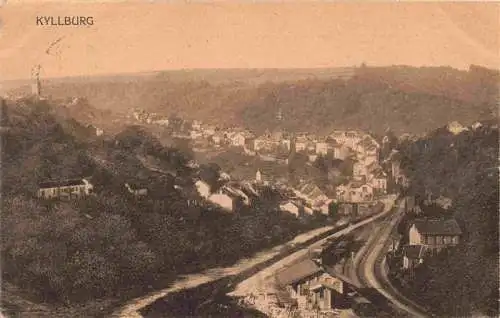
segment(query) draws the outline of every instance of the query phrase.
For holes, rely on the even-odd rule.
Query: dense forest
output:
[[[467,125],[479,119],[495,118],[498,105],[498,82],[500,78],[499,72],[473,65],[466,72],[448,67],[424,67],[418,68],[405,66],[355,68],[341,77],[331,73],[311,70],[308,76],[292,76],[271,71],[255,72],[229,71],[232,81],[221,81],[225,71],[214,72],[217,76],[203,76],[203,71],[197,76],[186,76],[179,78],[166,72],[157,76],[132,78],[120,81],[112,79],[69,82],[45,82],[45,93],[57,97],[79,96],[88,98],[89,102],[99,108],[124,111],[137,107],[167,115],[176,114],[188,119],[198,119],[220,125],[236,125],[245,126],[258,132],[279,126],[294,131],[328,132],[334,129],[352,128],[366,130],[380,135],[388,126],[397,134],[407,133],[422,134],[455,120]],[[284,119],[278,123],[275,116],[280,108]],[[268,79],[258,81],[252,79]]]
[[[462,242],[457,248],[430,260],[417,270],[415,279],[410,279],[405,283],[415,293],[422,303],[433,309],[439,317],[489,316],[498,317],[499,282],[498,237],[499,211],[498,124],[489,122],[478,128],[455,135],[443,128],[415,142],[406,142],[399,147],[403,155],[403,167],[411,182],[411,191],[417,195],[417,200],[423,205],[425,214],[430,214],[434,217],[455,217],[463,231]],[[440,197],[451,198],[452,205],[446,209],[430,202]],[[410,224],[410,219],[406,219],[406,225]]]
[[[290,239],[300,232],[318,226],[319,222],[304,222],[281,212],[276,208],[279,194],[270,189],[264,191],[262,196],[254,199],[251,207],[245,206],[235,213],[228,213],[206,203],[198,195],[193,185],[200,172],[187,166],[190,157],[177,149],[163,147],[151,134],[139,127],[129,127],[109,139],[99,138],[87,132],[86,127],[53,114],[53,104],[25,100],[3,105],[2,129],[2,242],[1,246],[2,274],[3,280],[21,287],[29,298],[58,307],[74,308],[103,299],[124,299],[138,295],[149,289],[163,287],[179,274],[232,263],[255,252]],[[42,200],[35,198],[38,182],[88,176],[94,185],[95,195],[70,201]],[[149,191],[148,196],[142,199],[133,197],[124,187],[125,182],[146,183]],[[96,316],[96,309],[89,305],[91,309],[79,310],[79,315]]]

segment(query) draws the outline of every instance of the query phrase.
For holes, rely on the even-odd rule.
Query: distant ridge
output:
[[[467,125],[479,120],[490,119],[497,114],[499,95],[498,85],[500,78],[499,72],[472,64],[468,70],[460,70],[449,67],[417,67],[407,66],[373,67],[364,65],[360,67],[351,67],[323,69],[208,69],[162,71],[87,78],[50,79],[41,82],[45,93],[55,98],[84,97],[96,108],[124,112],[136,107],[165,116],[174,114],[190,119],[196,119],[219,125],[239,125],[258,132],[278,128],[275,115],[278,110],[282,111],[283,119],[279,124],[281,129],[316,132],[347,127],[381,133],[388,127],[394,128],[394,132],[420,134],[456,120]],[[30,92],[30,87],[26,86],[13,92]]]
[[[97,82],[117,81],[118,82],[135,80],[139,78],[149,77],[161,79],[168,79],[174,81],[187,81],[202,80],[214,83],[218,83],[236,81],[241,81],[246,82],[254,80],[258,81],[277,81],[292,80],[312,78],[349,78],[354,74],[356,67],[341,67],[337,68],[250,68],[246,69],[240,68],[214,69],[193,69],[161,70],[115,74],[106,74],[90,76],[73,76],[45,78],[44,81],[51,83]],[[17,86],[28,84],[31,80],[27,78],[25,79],[20,79],[0,80],[5,86]]]

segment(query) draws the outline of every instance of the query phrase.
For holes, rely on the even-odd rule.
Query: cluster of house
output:
[[[295,263],[283,269],[276,274],[275,278],[278,290],[286,290],[286,295],[278,294],[279,298],[280,304],[286,308],[295,309],[304,315],[311,312],[327,314],[331,314],[341,308],[345,308],[349,302],[349,298],[352,291],[351,284],[343,277],[339,279],[339,274],[333,273],[322,266],[320,261],[307,258]]]
[[[398,251],[402,257],[402,268],[412,274],[419,265],[424,263],[426,259],[435,256],[444,250],[451,248],[459,244],[461,239],[462,233],[461,229],[457,222],[454,218],[429,218],[419,217],[412,221],[407,233],[408,243],[403,246],[399,246],[399,238],[395,238],[392,250],[397,253]],[[415,211],[421,211],[421,208],[416,205],[412,208]]]
[[[195,182],[195,186],[200,196],[209,202],[227,211],[231,212],[244,205],[248,206],[251,202],[251,197],[259,195],[257,190],[249,183],[227,182],[214,191],[209,184],[201,180]],[[223,177],[222,179],[228,180]]]
[[[310,182],[305,182],[296,189],[287,187],[282,190],[284,190],[285,198],[280,205],[280,210],[290,213],[298,217],[305,215],[312,215],[316,212],[327,215],[329,211],[329,205],[333,200],[328,197],[318,186]]]
[[[348,183],[337,187],[335,200],[340,202],[361,203],[373,201],[378,195],[387,193],[387,176],[379,164],[379,151],[381,146],[371,135],[358,131],[334,131],[327,136],[320,137],[307,133],[288,133],[283,131],[267,132],[257,137],[250,131],[237,127],[221,128],[195,120],[190,122],[181,120],[182,124],[176,123],[176,127],[182,134],[192,139],[194,148],[205,142],[205,146],[218,148],[225,147],[236,147],[249,155],[256,155],[265,161],[272,161],[285,164],[292,153],[301,153],[306,155],[311,163],[321,156],[329,156],[333,158],[343,160],[350,158],[354,160],[352,180]],[[301,214],[312,214],[316,211],[328,214],[328,204],[333,200],[327,197],[316,185],[307,182],[296,189],[289,189],[291,194],[281,205],[281,209],[297,216]],[[249,201],[236,191],[228,190],[226,186],[218,189],[216,193],[205,193],[207,185],[198,184],[200,193],[204,198],[229,210],[233,210],[236,201]],[[173,126],[173,119],[162,118],[157,115],[136,110],[133,114],[136,119],[143,122],[168,126]],[[257,170],[255,180],[256,184],[269,184],[272,180],[266,172]]]
[[[94,187],[89,178],[82,178],[80,179],[69,179],[53,181],[42,182],[38,184],[37,197],[41,199],[70,199],[79,198],[91,195],[94,193]],[[124,184],[124,189],[133,196],[138,197],[146,196],[148,192],[147,186],[129,182]]]

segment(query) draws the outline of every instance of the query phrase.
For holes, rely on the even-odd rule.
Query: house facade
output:
[[[364,163],[360,162],[357,162],[353,164],[353,177],[356,179],[361,179],[362,177],[366,177],[368,172],[367,171],[367,167]]]
[[[333,147],[333,156],[335,159],[344,160],[350,155],[350,151],[348,147],[340,145],[337,145]]]
[[[93,193],[93,185],[87,179],[83,178],[84,179],[73,179],[58,181],[54,181],[44,182],[39,184],[39,188],[37,192],[37,197],[42,199],[63,198],[74,198],[81,197],[89,195]]]
[[[306,183],[301,185],[296,193],[298,197],[303,199],[313,207],[318,207],[322,205],[326,202],[329,201],[329,197],[316,185],[312,183]]]
[[[226,194],[220,193],[214,193],[208,197],[208,201],[220,207],[224,210],[231,212],[233,211],[234,207],[233,202],[233,198]]]
[[[441,249],[459,244],[462,232],[458,224],[455,219],[442,220],[426,219],[416,219],[409,230],[409,245],[421,245],[434,250],[441,250]]]
[[[280,204],[280,209],[281,211],[289,213],[298,217],[300,216],[300,209],[297,205],[290,201],[287,202],[283,204]]]
[[[279,272],[276,277],[277,283],[286,289],[291,297],[297,300],[298,306],[302,309],[318,309],[323,312],[330,312],[344,303],[347,286],[345,282],[329,274],[317,263],[310,259],[305,259],[286,268]]]
[[[237,132],[235,133],[229,137],[232,146],[239,147],[244,147],[246,142],[246,137],[244,133],[242,132]]]
[[[145,186],[134,183],[125,183],[124,185],[128,192],[132,194],[137,197],[144,196],[145,196],[148,194],[148,190]]]
[[[336,188],[336,195],[338,200],[342,202],[360,203],[372,201],[374,197],[374,190],[371,185],[366,183],[353,181],[346,185],[341,185]]]
[[[209,186],[206,182],[199,180],[195,182],[195,186],[200,196],[206,199],[210,196],[211,192],[210,184]]]
[[[327,155],[329,148],[329,144],[326,142],[317,142],[315,146],[315,153],[318,155]]]
[[[260,136],[254,139],[254,145],[253,147],[255,151],[257,151],[266,150],[271,151],[275,149],[280,145],[280,141],[270,137],[272,136],[268,134],[266,135]]]

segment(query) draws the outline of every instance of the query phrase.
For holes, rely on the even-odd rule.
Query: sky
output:
[[[77,1],[9,0],[0,7],[0,79],[21,79],[30,77],[33,66],[40,64],[42,77],[85,76],[153,71],[158,70],[210,68],[315,68],[352,66],[364,63],[375,66],[392,65],[437,66],[447,65],[466,70],[471,63],[499,69],[500,57],[500,3],[446,3],[428,2],[384,3],[368,1],[362,3],[301,1],[293,3],[208,1],[188,4],[178,1],[92,1],[85,3]],[[36,26],[36,16],[93,16],[93,26]],[[46,53],[50,43],[62,39]]]

